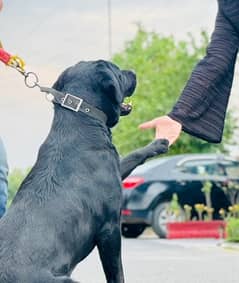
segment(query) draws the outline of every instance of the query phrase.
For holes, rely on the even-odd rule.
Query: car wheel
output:
[[[142,234],[146,227],[144,224],[122,224],[121,227],[122,235],[126,238],[136,238]]]
[[[153,212],[152,227],[155,233],[161,238],[166,238],[167,234],[167,222],[172,221],[177,221],[181,219],[183,220],[185,216],[183,210],[181,210],[180,215],[176,217],[175,214],[174,214],[168,209],[170,205],[170,202],[165,202],[161,203],[155,208]]]

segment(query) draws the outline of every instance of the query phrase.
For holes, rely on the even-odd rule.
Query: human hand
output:
[[[152,120],[139,125],[139,128],[143,130],[148,129],[155,128],[155,139],[166,139],[169,141],[169,145],[172,145],[178,138],[179,137],[182,130],[182,125],[178,122],[172,119],[168,116],[163,116]]]

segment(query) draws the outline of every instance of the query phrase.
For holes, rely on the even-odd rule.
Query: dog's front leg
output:
[[[108,283],[124,283],[124,279],[122,263],[121,254],[121,238],[120,223],[114,225],[112,224],[108,225],[108,227],[103,228],[97,238],[97,245],[99,253],[105,274]]]
[[[147,159],[167,152],[169,143],[168,140],[162,139],[158,139],[149,144],[148,145],[133,152],[128,155],[121,160],[120,163],[121,177],[123,181],[138,165],[139,165],[144,163]]]

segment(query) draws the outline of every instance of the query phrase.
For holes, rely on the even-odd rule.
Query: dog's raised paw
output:
[[[154,141],[148,146],[151,147],[153,152],[154,152],[154,153],[153,157],[154,156],[165,153],[168,151],[169,147],[169,141],[166,139],[158,139]]]

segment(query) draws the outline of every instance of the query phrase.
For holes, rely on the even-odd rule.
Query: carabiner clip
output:
[[[20,74],[24,76],[24,80],[25,84],[28,88],[33,88],[37,86],[40,87],[38,83],[39,83],[39,79],[37,75],[33,72],[26,72],[25,69],[25,62],[19,56],[15,55],[13,56],[7,52],[2,48],[0,48],[0,61],[1,61],[8,66],[13,68],[19,72]]]
[[[18,71],[22,72],[26,71],[24,70],[25,66],[25,63],[19,56],[15,55],[13,56],[11,56],[9,61],[8,61],[7,65],[18,70]]]

